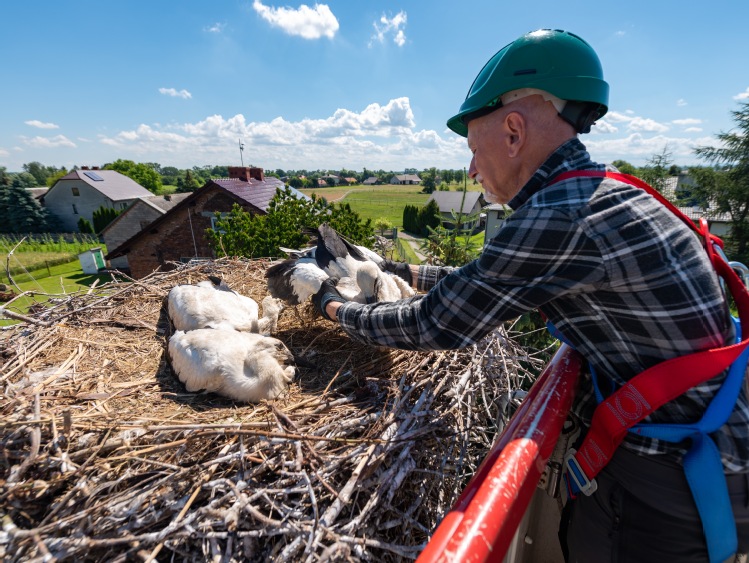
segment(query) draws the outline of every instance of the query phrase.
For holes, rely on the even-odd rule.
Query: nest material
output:
[[[0,559],[11,561],[45,560],[72,561],[397,561],[414,559],[479,464],[501,426],[503,398],[526,379],[529,359],[500,328],[476,346],[459,351],[425,353],[374,348],[351,340],[337,326],[316,318],[310,308],[288,308],[282,313],[276,335],[303,363],[296,381],[280,399],[256,405],[236,404],[213,394],[188,394],[170,369],[164,352],[171,329],[163,306],[166,293],[176,284],[197,282],[219,274],[234,290],[260,301],[265,294],[266,261],[224,259],[153,274],[139,281],[113,282],[88,293],[55,300],[54,307],[38,311],[0,336],[0,518]]]

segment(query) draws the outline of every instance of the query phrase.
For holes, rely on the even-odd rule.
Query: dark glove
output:
[[[347,300],[342,297],[335,286],[334,280],[329,278],[322,282],[320,290],[316,294],[312,296],[312,301],[316,309],[325,320],[334,321],[328,315],[325,310],[328,303],[335,301],[338,302],[345,303]]]
[[[397,262],[390,260],[384,260],[378,265],[382,271],[392,273],[406,281],[409,286],[413,286],[413,278],[411,269],[409,264],[404,262]]]

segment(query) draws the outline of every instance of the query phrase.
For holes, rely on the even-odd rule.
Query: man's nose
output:
[[[476,179],[475,178],[478,174],[477,167],[476,169],[475,162],[475,158],[474,156],[471,160],[468,171],[468,177],[472,179]]]

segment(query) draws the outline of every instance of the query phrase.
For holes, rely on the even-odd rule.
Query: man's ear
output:
[[[523,115],[516,111],[506,114],[504,123],[508,153],[508,157],[513,158],[517,157],[526,140],[527,128],[527,124]]]

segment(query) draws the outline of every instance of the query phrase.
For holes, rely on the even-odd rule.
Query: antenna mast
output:
[[[239,148],[240,154],[241,166],[244,167],[243,160],[243,153],[244,145],[241,140],[241,137],[239,140]]]

